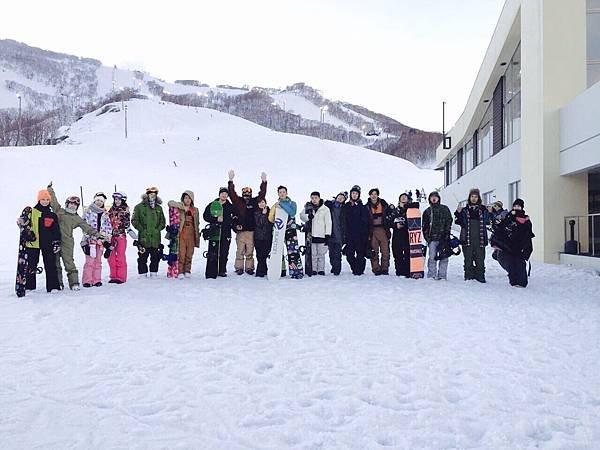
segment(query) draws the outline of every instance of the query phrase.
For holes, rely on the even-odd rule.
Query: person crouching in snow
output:
[[[526,267],[526,262],[530,257],[533,251],[532,238],[536,236],[533,234],[531,221],[524,211],[524,201],[521,199],[516,199],[513,204],[513,210],[495,227],[494,232],[490,240],[492,247],[497,249],[497,259],[501,266],[507,271],[510,285],[516,287],[520,287],[525,288],[528,284],[528,275]]]
[[[108,214],[112,227],[112,245],[113,249],[108,259],[108,263],[110,268],[110,276],[109,283],[121,284],[127,281],[127,264],[126,260],[127,232],[130,226],[130,213],[129,208],[126,202],[127,198],[126,194],[122,192],[116,192],[112,194],[113,204],[109,210]]]
[[[267,260],[268,256],[269,256],[272,244],[273,224],[268,220],[270,210],[265,199],[260,197],[257,207],[254,212],[255,225],[254,238],[254,244],[256,252],[257,260],[256,277],[265,277],[268,271]]]
[[[145,250],[143,253],[138,252],[138,274],[142,277],[146,277],[149,269],[150,273],[150,277],[157,277],[159,265],[162,257],[161,230],[165,229],[166,223],[165,216],[161,207],[162,201],[158,195],[159,190],[155,187],[149,187],[142,196],[142,201],[135,206],[132,221],[133,226],[138,230],[138,240],[140,244]],[[150,264],[148,269],[148,259],[150,256]]]
[[[312,240],[311,245],[312,267],[313,268],[312,275],[325,275],[325,256],[328,250],[327,246],[331,233],[332,227],[331,212],[320,197],[320,193],[316,191],[311,193],[311,199],[312,209],[308,210],[304,209],[300,214],[300,218],[304,223],[311,222],[311,230]]]
[[[175,208],[179,209],[180,215],[180,226],[178,238],[179,247],[178,256],[178,279],[187,278],[191,277],[192,260],[195,248],[199,248],[200,244],[199,217],[199,210],[194,205],[194,193],[188,189],[181,196],[181,201],[177,202],[172,200],[168,202],[169,208]]]
[[[37,266],[41,252],[44,264],[44,268],[46,276],[46,288],[47,292],[57,291],[61,289],[59,284],[58,275],[56,267],[56,255],[60,250],[60,233],[58,216],[50,209],[51,196],[47,190],[40,190],[37,197],[38,202],[32,209],[28,220],[35,239],[25,243],[25,250],[29,267],[26,274],[25,290],[36,290],[36,284]],[[27,224],[20,221],[18,223],[21,227]]]
[[[77,212],[81,202],[78,196],[69,196],[66,200],[64,209],[58,202],[51,182],[48,186],[48,191],[51,197],[51,207],[58,217],[61,234],[61,249],[56,260],[57,264],[57,271],[60,287],[63,288],[63,282],[61,260],[64,264],[70,289],[76,291],[80,289],[78,271],[74,261],[74,250],[75,244],[73,235],[73,231],[77,228],[81,228],[83,233],[104,240],[111,239],[106,234],[93,228],[80,217]]]
[[[81,243],[81,245],[86,256],[86,261],[84,266],[82,279],[83,287],[88,288],[94,286],[98,287],[102,286],[102,268],[103,242],[95,237],[84,233]],[[95,194],[93,203],[88,206],[84,212],[84,220],[94,229],[108,236],[112,236],[112,226],[107,212],[104,207],[107,197],[102,191]]]

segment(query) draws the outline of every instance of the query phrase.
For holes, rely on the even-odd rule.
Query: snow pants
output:
[[[266,276],[268,269],[267,260],[272,244],[271,240],[255,240],[254,244],[256,251],[257,262],[256,275],[259,276]]]
[[[333,242],[329,241],[328,246],[329,258],[331,266],[331,273],[338,275],[341,273],[342,249],[342,246],[340,242]]]
[[[254,270],[254,261],[253,257],[254,249],[254,231],[238,231],[236,237],[236,244],[237,246],[236,257],[234,265],[234,270],[244,270],[249,271]]]
[[[388,272],[389,270],[390,254],[388,233],[386,229],[382,227],[374,227],[371,242],[372,254],[371,261],[371,265],[373,273],[381,272]],[[381,252],[381,260],[379,256]]]
[[[85,284],[89,284],[93,285],[101,281],[102,277],[102,264],[103,248],[102,244],[90,244],[90,255],[86,255],[85,259],[86,259],[83,270],[82,281]]]
[[[39,261],[40,253],[41,251],[43,260],[46,279],[46,289],[48,293],[53,289],[60,289],[58,274],[56,267],[56,255],[53,253],[52,248],[45,248],[41,249],[37,248],[26,248],[26,252],[28,261],[28,270],[26,274],[26,290],[36,290],[36,284],[37,266]]]
[[[179,241],[178,264],[178,268],[179,274],[191,273],[192,261],[195,248],[195,232],[192,226],[184,226],[180,232]]]
[[[316,243],[312,242],[311,245],[311,250],[312,266],[313,272],[318,272],[325,271],[325,256],[327,253],[328,249],[325,243]]]
[[[497,256],[497,260],[506,272],[507,270],[510,286],[519,286],[526,287],[528,284],[528,279],[526,261],[520,257],[509,253],[505,251],[498,251]]]
[[[427,278],[436,278],[445,279],[447,278],[448,258],[437,261],[435,259],[436,254],[441,243],[440,241],[430,241],[428,247],[428,253],[427,268],[428,266]]]
[[[113,245],[114,247],[108,259],[108,263],[110,268],[110,279],[125,282],[127,281],[127,268],[126,255],[127,237],[124,235],[113,237]]]
[[[347,261],[351,268],[353,275],[361,275],[364,273],[366,264],[366,255],[365,257],[366,249],[367,243],[367,239],[365,236],[364,240],[359,238],[357,239],[348,239],[345,252]]]
[[[60,287],[63,288],[63,281],[61,259],[67,273],[67,277],[69,286],[71,288],[75,285],[79,285],[78,271],[74,261],[74,241],[72,238],[68,239],[63,238],[61,242],[61,250],[56,257],[56,264],[59,283]]]

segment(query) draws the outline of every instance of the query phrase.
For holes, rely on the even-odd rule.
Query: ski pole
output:
[[[81,185],[80,184],[80,189],[81,201],[82,209],[85,209],[83,199],[83,190]]]

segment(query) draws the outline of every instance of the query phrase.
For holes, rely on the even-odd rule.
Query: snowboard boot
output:
[[[243,269],[236,269],[235,272],[238,275],[243,275],[244,272]]]
[[[89,283],[83,283],[83,287],[86,288],[90,288],[93,286]]]
[[[100,287],[102,286],[102,282],[98,282],[93,285],[96,287]]]
[[[319,271],[316,273],[320,276],[325,276],[325,272],[323,271]]]
[[[246,272],[248,275],[254,275],[254,273],[255,273],[253,269],[247,269]]]

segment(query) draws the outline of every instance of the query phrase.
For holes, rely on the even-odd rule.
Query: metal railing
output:
[[[600,257],[600,213],[594,214],[567,216],[564,217],[564,231],[565,253],[589,256],[596,257]]]

